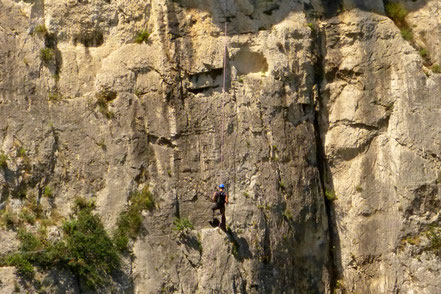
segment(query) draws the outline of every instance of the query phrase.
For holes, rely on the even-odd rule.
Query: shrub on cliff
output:
[[[46,269],[57,266],[70,269],[76,276],[84,281],[89,288],[96,289],[105,286],[110,280],[110,274],[120,266],[120,259],[119,254],[113,242],[105,230],[100,218],[93,213],[94,203],[86,200],[83,198],[78,198],[75,202],[75,209],[76,215],[62,225],[63,236],[57,240],[48,240],[44,231],[37,234],[29,232],[23,229],[19,230],[18,237],[21,243],[19,251],[0,258],[0,265],[6,265],[15,266],[19,274],[26,278],[32,278],[34,274],[34,264]]]
[[[147,186],[142,189],[143,190],[132,192],[129,197],[129,205],[127,209],[121,213],[117,221],[117,227],[113,235],[113,240],[117,248],[121,251],[127,250],[129,241],[131,239],[135,239],[137,237],[143,221],[142,212],[144,210],[152,210],[155,205],[153,198],[148,186]]]

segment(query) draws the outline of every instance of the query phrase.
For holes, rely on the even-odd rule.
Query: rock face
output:
[[[398,29],[387,17],[354,10],[329,20],[324,26],[325,49],[321,107],[321,136],[324,146],[328,170],[325,184],[328,190],[334,190],[338,199],[333,202],[332,215],[336,245],[335,264],[340,272],[341,283],[347,291],[359,293],[390,293],[396,292],[439,293],[441,285],[437,277],[441,270],[439,258],[430,251],[423,250],[429,225],[440,225],[440,143],[441,136],[439,94],[441,90],[439,74],[424,73],[422,57],[407,41],[403,40]]]
[[[289,1],[212,0],[90,1],[0,1],[0,74],[0,170],[1,200],[5,213],[20,215],[33,200],[52,224],[45,225],[54,239],[61,233],[57,227],[72,212],[74,199],[78,196],[94,199],[105,228],[112,233],[119,215],[127,206],[130,193],[148,186],[154,196],[156,208],[142,213],[141,233],[130,244],[132,255],[124,257],[124,279],[115,277],[112,291],[123,293],[330,293],[335,290],[351,293],[440,292],[441,261],[430,246],[429,226],[439,225],[441,160],[439,114],[440,75],[430,72],[417,52],[425,25],[416,22],[414,47],[402,38],[398,28],[384,14],[382,1]],[[38,269],[38,277],[45,281],[48,292],[91,292],[69,272]],[[228,232],[211,227],[211,196],[219,182],[225,182],[231,199],[226,211]],[[20,247],[12,224],[1,229],[1,254],[12,252]],[[439,3],[431,1],[426,5],[408,7],[407,23],[428,18],[426,11]],[[1,290],[8,293],[15,289],[13,268],[2,266]],[[194,229],[179,233],[173,230],[175,217],[190,219]],[[425,38],[432,61],[437,60],[437,38]],[[19,280],[22,291],[39,291],[37,284]],[[35,224],[26,228],[37,230],[44,225],[38,218]],[[224,78],[224,54],[229,57]],[[337,200],[331,201],[324,196],[335,193]],[[225,19],[228,31],[224,37]]]

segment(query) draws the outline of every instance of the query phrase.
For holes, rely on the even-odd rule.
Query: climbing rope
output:
[[[221,164],[220,175],[220,183],[224,182],[223,174],[224,170],[224,158],[223,154],[224,144],[224,122],[225,118],[224,105],[224,98],[226,91],[226,80],[227,58],[227,27],[226,6],[226,2],[228,1],[225,1],[225,5],[224,18],[225,16],[224,30],[225,46],[224,44],[223,66],[223,82],[222,86],[221,105],[222,109],[221,130],[221,136],[220,157]]]

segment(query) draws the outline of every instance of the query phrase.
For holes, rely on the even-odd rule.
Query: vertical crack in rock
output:
[[[333,211],[333,206],[332,201],[328,200],[325,194],[326,189],[325,184],[330,174],[326,155],[321,136],[320,125],[320,118],[323,105],[321,103],[321,94],[324,89],[322,89],[323,78],[325,71],[323,60],[326,53],[326,42],[321,28],[317,28],[312,35],[313,40],[312,45],[313,47],[311,51],[315,53],[316,57],[314,65],[314,82],[316,98],[314,102],[314,125],[317,161],[317,166],[319,173],[322,194],[325,204],[328,223],[328,233],[329,243],[328,247],[329,253],[329,263],[328,268],[329,272],[330,292],[334,293],[339,277],[339,269],[337,265],[336,250],[338,247],[338,233],[336,229],[336,224]]]

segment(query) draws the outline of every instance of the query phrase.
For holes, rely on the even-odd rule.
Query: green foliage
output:
[[[43,196],[46,197],[51,198],[53,197],[53,193],[50,187],[51,186],[46,186],[44,187]]]
[[[412,31],[408,28],[402,28],[401,31],[401,36],[402,36],[404,40],[409,41],[413,40],[413,35]]]
[[[33,277],[35,272],[34,268],[24,254],[17,253],[6,257],[5,262],[5,264],[9,266],[15,266],[19,275],[23,276],[25,278],[31,278]]]
[[[356,192],[360,193],[364,190],[363,189],[360,185],[357,185],[355,189],[356,191]]]
[[[283,180],[280,180],[279,183],[280,188],[285,189],[286,187],[286,186]]]
[[[140,44],[144,42],[145,43],[147,43],[150,35],[151,34],[146,31],[140,31],[142,32],[138,32],[135,37],[135,43]]]
[[[77,204],[78,213],[77,216],[64,223],[62,228],[64,233],[61,239],[53,241],[47,240],[45,230],[36,235],[21,228],[18,232],[18,238],[21,242],[19,253],[14,253],[2,258],[2,264],[16,266],[19,273],[27,278],[32,278],[34,272],[33,265],[37,265],[47,269],[56,266],[69,268],[75,275],[84,280],[91,289],[95,289],[106,285],[113,270],[118,268],[120,264],[120,258],[117,249],[105,230],[99,217],[92,213],[93,207],[90,202],[79,200]]]
[[[5,153],[1,152],[0,155],[0,167],[5,168],[7,168],[7,162],[9,159],[9,158]]]
[[[36,217],[35,216],[29,209],[25,208],[23,208],[20,213],[19,216],[19,217],[29,224],[33,225],[34,224],[35,224]]]
[[[194,229],[194,227],[188,218],[175,218],[174,223],[173,221],[174,226],[172,229],[172,230],[180,232],[185,232],[185,231]]]
[[[423,48],[422,47],[419,51],[420,56],[424,58],[427,58],[429,54],[427,49]]]
[[[405,17],[407,16],[408,12],[404,6],[400,3],[390,2],[385,5],[385,9],[386,15],[392,19],[399,27],[405,24]]]
[[[54,91],[56,92],[50,92],[48,95],[48,100],[52,102],[58,102],[64,99],[63,95],[58,92]]]
[[[287,209],[283,212],[283,216],[288,220],[292,220],[293,218],[293,216],[291,210]]]
[[[44,48],[40,49],[40,58],[44,63],[48,63],[52,61],[54,59],[55,55],[54,49],[52,48]]]
[[[313,31],[317,30],[316,29],[316,24],[312,22],[310,22],[306,25]]]
[[[337,200],[337,197],[334,190],[330,190],[326,189],[325,191],[325,195],[328,200],[331,201]]]
[[[96,206],[95,201],[93,200],[89,200],[83,197],[77,197],[74,201],[74,209],[75,213],[77,213],[82,210],[93,210]]]
[[[20,221],[19,220],[16,213],[11,209],[8,206],[2,214],[0,219],[2,224],[3,225],[7,227],[9,229],[11,229],[18,225]]]
[[[441,257],[441,228],[437,227],[431,227],[426,233],[430,243],[428,247],[427,246],[427,250],[435,254],[436,256]]]
[[[118,250],[122,251],[127,250],[129,240],[137,237],[143,221],[142,212],[144,210],[150,210],[154,209],[155,205],[153,198],[148,186],[146,186],[140,191],[135,191],[130,194],[129,205],[125,211],[121,213],[117,221],[117,227],[113,234],[113,240]]]
[[[64,260],[68,260],[67,266],[77,275],[84,280],[89,287],[93,289],[103,286],[108,282],[110,273],[118,267],[120,263],[118,252],[115,246],[105,230],[99,217],[93,214],[90,205],[80,209],[76,219],[72,219],[62,225],[65,236],[65,242],[67,251]]]
[[[25,158],[26,156],[26,149],[24,147],[20,146],[17,150],[17,155],[18,157]]]
[[[38,34],[44,36],[48,33],[47,29],[44,23],[43,24],[39,24],[35,27],[34,32],[36,34]]]
[[[437,73],[437,74],[441,73],[441,66],[437,65],[439,64],[434,64],[431,69],[433,73]]]
[[[250,196],[248,192],[244,191],[246,192],[243,192],[243,196],[247,198],[249,198],[249,196]]]

